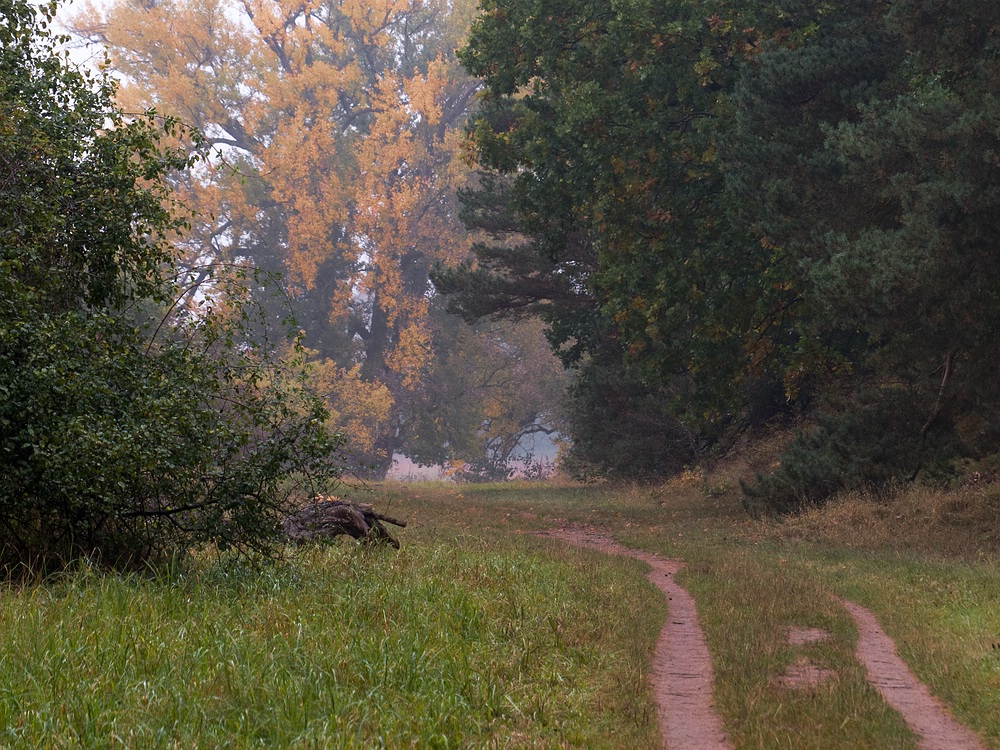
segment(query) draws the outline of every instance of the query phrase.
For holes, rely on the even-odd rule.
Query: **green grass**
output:
[[[537,537],[529,532],[569,524],[592,524],[630,545],[687,560],[679,580],[695,595],[716,669],[715,701],[737,748],[915,748],[915,738],[869,685],[854,657],[855,626],[835,597],[848,597],[872,609],[914,670],[990,748],[1000,749],[1000,578],[986,525],[995,495],[904,498],[892,507],[850,500],[781,524],[752,521],[742,511],[730,477],[690,475],[661,488],[517,484],[468,487],[429,484],[348,491],[409,522],[400,553],[343,543],[311,550],[258,570],[231,560],[201,559],[174,578],[108,577],[85,569],[50,583],[0,593],[0,746],[173,748],[528,747],[659,748],[655,711],[648,690],[648,659],[666,611],[660,595],[645,581],[643,565]],[[804,659],[829,672],[826,681],[803,689],[782,684],[781,674]],[[823,642],[791,647],[786,636],[791,626],[813,626],[831,633]]]
[[[536,529],[561,524],[591,524],[608,530],[623,543],[684,559],[690,564],[679,579],[696,597],[716,669],[716,702],[737,748],[915,748],[917,740],[868,683],[854,656],[857,635],[853,622],[835,597],[849,597],[873,610],[914,670],[964,723],[976,730],[989,748],[1000,748],[1000,574],[992,556],[971,541],[989,537],[985,518],[973,524],[967,500],[951,495],[932,504],[926,497],[903,499],[889,511],[868,501],[849,524],[837,507],[780,525],[747,518],[733,489],[715,491],[712,477],[691,476],[662,487],[547,487],[536,485],[492,486],[457,489],[444,487],[386,488],[414,515],[459,537],[477,531],[498,535],[508,528]],[[820,684],[802,689],[782,685],[778,677],[803,657],[833,676]],[[816,626],[830,632],[829,640],[791,647],[786,636],[792,626]],[[903,518],[904,528],[876,530],[873,515]],[[944,521],[941,507],[961,508],[962,515],[954,525]],[[907,506],[919,501],[919,511]]]
[[[53,584],[8,592],[0,604],[0,745],[32,747],[578,747],[655,746],[655,711],[645,692],[645,663],[659,624],[654,596],[652,622],[640,616],[652,597],[632,563],[614,564],[532,539],[511,542],[413,543],[399,554],[338,544],[259,571],[233,563],[211,564],[175,581],[104,577],[84,571]],[[630,643],[608,642],[606,632],[628,632]]]
[[[1000,747],[1000,571],[991,563],[972,564],[961,561],[922,560],[890,553],[861,555],[850,552],[817,551],[794,561],[796,569],[841,595],[853,599],[876,612],[884,629],[895,638],[901,656],[938,697],[993,747]]]
[[[899,717],[889,710],[875,691],[867,685],[863,669],[853,656],[856,633],[849,616],[829,596],[825,588],[776,562],[745,554],[731,553],[694,563],[682,580],[699,602],[702,623],[713,654],[717,681],[716,702],[740,748],[913,748],[913,738]],[[813,686],[785,687],[777,680],[801,656],[831,674],[826,680]],[[793,626],[820,628],[831,635],[826,641],[800,646],[788,645],[788,631]]]
[[[897,718],[864,682],[864,676],[853,657],[857,637],[853,624],[834,596],[849,598],[871,609],[897,644],[900,654],[913,670],[963,723],[976,730],[988,747],[1000,748],[1000,655],[990,647],[1000,629],[1000,574],[992,565],[920,560],[883,552],[823,549],[801,544],[762,544],[716,552],[708,562],[696,563],[682,580],[698,599],[716,662],[720,664],[718,700],[743,740],[740,747],[914,747]],[[815,662],[837,673],[836,679],[811,691],[783,690],[766,683],[767,675],[777,673],[801,651],[805,651]],[[791,625],[816,626],[831,632],[831,640],[798,649],[787,645],[785,634]],[[757,720],[746,718],[746,706],[759,698],[762,709]],[[779,734],[766,715],[780,716],[788,731]],[[708,555],[691,555],[704,561]]]

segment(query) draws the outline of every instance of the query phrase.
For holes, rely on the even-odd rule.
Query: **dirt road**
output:
[[[733,747],[712,704],[713,675],[710,656],[699,624],[694,600],[673,578],[685,566],[682,561],[661,558],[656,554],[624,547],[595,529],[569,527],[545,532],[541,535],[607,553],[631,557],[650,565],[648,577],[668,598],[668,617],[657,642],[651,672],[664,746],[667,750],[729,750]],[[855,620],[859,634],[857,657],[865,666],[869,681],[902,717],[918,737],[918,746],[923,750],[986,750],[977,736],[954,719],[940,702],[936,700],[899,657],[894,643],[878,624],[873,614],[862,606],[846,600],[841,602]]]
[[[561,529],[545,535],[609,554],[628,556],[643,561],[651,567],[647,577],[664,593],[668,601],[668,617],[659,637],[654,654],[651,673],[664,747],[672,749],[729,750],[733,747],[723,729],[722,721],[712,705],[712,690],[713,678],[710,654],[698,621],[695,602],[688,592],[674,581],[674,575],[683,568],[684,562],[662,558],[652,553],[630,549],[597,532],[583,529]]]

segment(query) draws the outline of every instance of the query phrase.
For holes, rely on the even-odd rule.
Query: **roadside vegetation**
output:
[[[901,657],[960,720],[978,733],[987,747],[1000,748],[1000,569],[1000,544],[994,531],[1000,488],[980,484],[948,490],[916,489],[877,501],[844,494],[823,507],[780,519],[753,519],[745,512],[738,483],[726,490],[721,487],[749,463],[771,460],[769,451],[727,461],[714,471],[690,473],[666,485],[622,487],[541,486],[456,488],[400,487],[396,493],[416,518],[493,535],[510,527],[532,529],[581,523],[607,530],[624,544],[684,559],[689,564],[678,580],[694,594],[714,661],[717,703],[737,748],[916,748],[914,736],[865,680],[864,670],[854,658],[857,630],[836,598],[849,598],[872,610],[898,646]],[[830,634],[821,642],[789,645],[789,628],[814,627]],[[805,661],[820,671],[800,686],[790,686],[782,679]]]
[[[83,568],[47,585],[10,589],[0,597],[0,664],[0,745],[28,747],[270,747],[274,748],[471,747],[657,747],[656,711],[646,687],[647,653],[658,632],[664,606],[649,595],[639,564],[606,560],[531,538],[439,535],[425,529],[421,540],[406,544],[400,553],[347,543],[314,548],[266,567],[250,567],[232,557],[191,561],[189,571],[169,577],[113,577]]]
[[[574,484],[386,485],[374,489],[379,503],[411,521],[400,553],[345,543],[289,551],[289,557],[260,568],[231,555],[194,555],[158,576],[111,577],[85,566],[42,584],[8,589],[0,606],[3,639],[0,717],[7,745],[37,746],[426,747],[657,747],[659,740],[648,684],[648,659],[664,615],[663,601],[645,580],[642,564],[569,547],[531,534],[548,528],[581,525],[604,528],[625,544],[687,560],[680,582],[694,594],[714,661],[717,705],[737,748],[915,748],[915,738],[868,684],[854,656],[856,629],[834,597],[847,597],[873,610],[915,672],[990,747],[1000,747],[998,648],[1000,629],[1000,545],[991,533],[998,490],[986,484],[935,493],[926,489],[875,502],[847,495],[821,508],[780,520],[750,518],[738,490],[725,488],[745,458],[659,486],[583,486]],[[805,658],[823,674],[815,684],[787,685],[781,679]],[[791,646],[787,634],[792,627],[814,627],[830,634],[821,642]],[[371,490],[354,488],[345,495],[371,500]]]
[[[206,544],[263,554],[280,542],[281,522],[298,497],[318,492],[342,471],[341,436],[328,422],[329,413],[309,382],[300,335],[271,321],[254,298],[264,292],[265,279],[257,270],[241,263],[185,262],[171,243],[189,227],[191,218],[171,189],[171,177],[208,157],[198,134],[153,110],[127,115],[115,100],[118,83],[106,69],[93,73],[73,67],[58,47],[67,40],[52,32],[56,4],[39,7],[25,0],[0,0],[0,576],[13,578],[62,569],[83,558],[117,568],[137,567]],[[185,137],[194,141],[190,154],[175,144]]]
[[[879,504],[848,497],[783,521],[753,519],[744,511],[739,490],[709,490],[747,462],[739,458],[705,474],[691,472],[667,485],[645,486],[509,483],[493,485],[418,484],[345,489],[346,497],[375,501],[410,522],[399,553],[346,542],[291,550],[285,559],[259,569],[231,556],[196,555],[158,576],[107,577],[85,566],[45,585],[9,589],[2,597],[0,716],[5,744],[154,747],[190,746],[273,747],[658,747],[660,741],[648,681],[648,660],[666,612],[639,562],[583,551],[533,534],[546,528],[589,525],[608,531],[621,542],[688,561],[679,581],[695,596],[714,662],[717,705],[737,748],[914,748],[913,734],[870,686],[854,656],[856,628],[835,597],[847,597],[873,610],[913,670],[989,748],[1000,748],[1000,570],[1000,542],[988,532],[999,489],[981,485],[928,495],[907,494]],[[817,627],[830,635],[823,641],[792,646],[787,635],[792,627]],[[821,679],[795,686],[782,679],[807,659]]]
[[[1000,556],[996,360],[1000,312],[995,280],[1000,6],[978,0],[854,0],[840,4],[628,0],[617,5],[577,0],[549,13],[528,0],[272,3],[265,15],[251,3],[119,0],[75,19],[77,33],[109,46],[109,64],[93,74],[73,68],[51,29],[57,6],[0,0],[0,574],[0,745],[18,747],[660,747],[647,665],[667,608],[637,562],[579,550],[535,533],[556,527],[595,527],[624,544],[685,560],[680,582],[696,597],[717,677],[714,699],[737,748],[913,748],[916,738],[869,684],[854,656],[857,633],[838,597],[870,607],[919,677],[990,747],[1000,749]],[[660,484],[389,484],[337,490],[409,521],[399,553],[353,542],[286,548],[282,520],[351,471],[383,477],[399,449],[471,481],[509,476],[530,435],[568,436],[565,468],[578,478],[670,480]],[[800,434],[760,433],[764,425],[797,423]],[[795,643],[793,628],[811,628],[822,637]],[[281,295],[259,298],[278,272]],[[463,329],[446,306],[479,326]]]

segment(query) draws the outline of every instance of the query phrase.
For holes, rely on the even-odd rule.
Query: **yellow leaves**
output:
[[[358,146],[357,157],[360,173],[353,190],[354,213],[352,231],[363,245],[368,259],[368,271],[355,282],[369,294],[378,294],[391,326],[399,326],[399,346],[410,348],[395,355],[393,368],[402,372],[414,358],[417,318],[425,314],[426,279],[420,287],[407,281],[408,265],[424,258],[452,259],[466,255],[469,241],[452,216],[441,213],[444,197],[451,201],[457,182],[466,180],[467,170],[457,158],[462,141],[459,128],[446,129],[442,138],[439,132],[428,132],[422,126],[440,120],[439,102],[448,80],[440,57],[425,77],[406,78],[398,73],[384,75],[372,91],[371,100],[376,112],[368,137]]]
[[[288,20],[287,15],[279,2],[274,2],[270,0],[242,0],[242,4],[248,16],[262,37],[268,39],[282,32]]]
[[[337,137],[332,123],[320,121],[310,126],[300,114],[292,119],[293,125],[278,135],[265,155],[265,167],[268,171],[274,197],[290,209],[287,224],[287,261],[293,279],[308,289],[313,286],[316,272],[331,250],[329,240],[334,228],[347,222],[349,210],[349,193],[341,181],[337,160]]]
[[[380,40],[383,45],[389,42],[387,35],[383,33],[395,21],[396,17],[414,7],[419,5],[419,0],[345,0],[341,5],[342,12],[351,20],[354,27],[370,41]]]
[[[361,365],[356,365],[349,369],[340,369],[330,359],[313,363],[314,370],[313,385],[324,399],[331,414],[330,424],[347,437],[351,446],[362,451],[370,451],[390,425],[394,399],[388,388],[384,384],[367,382],[361,378]]]
[[[409,108],[420,118],[422,122],[431,127],[437,127],[441,120],[442,110],[438,98],[445,89],[448,80],[447,67],[442,56],[428,64],[428,72],[426,76],[414,76],[407,81],[404,88],[406,95],[409,100]]]
[[[402,375],[402,384],[404,388],[411,389],[421,382],[432,354],[430,336],[423,321],[415,321],[403,328],[399,335],[399,340],[396,345],[386,358],[388,366],[394,371]]]
[[[186,239],[185,252],[197,260],[247,258],[264,267],[281,269],[287,289],[321,311],[309,322],[341,329],[321,338],[351,351],[336,351],[342,361],[363,361],[364,369],[339,370],[329,362],[322,365],[329,401],[354,443],[363,448],[392,433],[362,423],[385,424],[427,377],[431,352],[428,271],[434,259],[454,263],[467,257],[471,242],[457,218],[456,189],[468,180],[471,168],[462,158],[464,122],[460,108],[472,102],[470,83],[453,55],[478,7],[474,0],[166,0],[151,5],[138,0],[108,0],[107,22],[95,11],[80,18],[107,40],[127,84],[124,94],[137,109],[152,105],[202,129],[225,147],[227,160],[241,169],[207,167],[178,188],[198,214],[196,230]]]
[[[170,0],[149,6],[122,2],[106,6],[106,19],[87,9],[68,20],[73,28],[92,29],[91,39],[104,43],[109,49],[114,67],[124,74],[125,83],[119,93],[119,101],[127,111],[135,111],[154,105],[161,113],[177,115],[183,122],[205,129],[234,119],[259,87],[264,48],[259,39],[249,36],[224,0]]]

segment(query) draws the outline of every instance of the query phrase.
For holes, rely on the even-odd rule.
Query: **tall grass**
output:
[[[857,632],[836,596],[851,597],[874,611],[916,673],[991,747],[1000,749],[1000,575],[989,549],[995,495],[988,489],[900,497],[892,505],[849,498],[782,523],[754,521],[742,512],[730,466],[718,472],[691,472],[666,486],[646,487],[509,485],[476,487],[446,485],[388,486],[379,490],[379,508],[410,520],[399,554],[345,543],[311,549],[273,566],[253,569],[235,560],[197,560],[173,578],[105,577],[85,568],[58,581],[0,592],[0,747],[242,748],[467,747],[660,747],[646,669],[666,608],[638,562],[577,549],[525,533],[553,526],[588,523],[608,530],[623,543],[687,560],[680,580],[696,597],[716,669],[715,701],[738,748],[913,748],[916,739],[867,683],[853,655]],[[793,687],[779,678],[803,659],[824,670],[825,679],[812,686]],[[831,635],[821,642],[792,646],[787,629],[798,626],[820,627]]]
[[[31,747],[504,747],[617,746],[622,736],[634,747],[655,746],[655,713],[645,695],[645,660],[656,629],[637,619],[650,593],[628,566],[610,568],[578,555],[560,560],[539,541],[519,544],[412,544],[398,554],[343,545],[317,549],[260,571],[234,561],[210,563],[174,580],[103,577],[84,569],[56,583],[6,592],[0,604],[0,745]],[[602,635],[630,619],[641,636],[638,649],[607,642]]]
[[[716,669],[715,700],[737,748],[916,748],[916,738],[869,684],[854,655],[857,635],[853,622],[836,597],[851,597],[874,611],[912,668],[962,721],[977,731],[988,747],[1000,749],[1000,572],[995,564],[995,490],[978,486],[945,493],[918,487],[889,501],[851,496],[783,521],[751,519],[743,510],[738,491],[739,466],[721,465],[708,472],[693,471],[663,486],[546,487],[535,485],[469,488],[426,487],[392,490],[409,511],[458,537],[479,532],[498,536],[510,528],[532,529],[563,524],[591,524],[608,530],[623,543],[687,560],[688,568],[678,578],[696,597]],[[818,684],[793,686],[780,678],[803,661],[824,672]],[[818,627],[830,635],[823,642],[790,645],[789,627]],[[745,465],[770,460],[766,455],[742,459]]]

